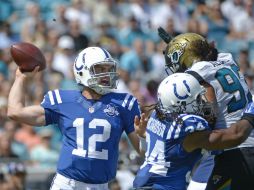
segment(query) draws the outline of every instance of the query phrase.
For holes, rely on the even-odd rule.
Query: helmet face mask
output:
[[[198,95],[198,97],[196,99],[196,104],[192,105],[193,107],[194,113],[205,118],[206,119],[211,118],[215,118],[215,113],[214,108],[215,110],[214,104],[208,101],[205,95],[206,90],[204,89],[204,92]],[[203,88],[205,87],[201,87]]]
[[[77,83],[90,88],[92,89],[99,94],[106,94],[117,87],[117,83],[118,75],[116,71],[117,62],[115,61],[107,51],[101,48],[97,47],[89,47],[81,51],[77,57],[73,67],[74,71],[75,78]]]
[[[177,44],[178,47],[174,47],[171,51],[168,45],[165,56],[166,66],[166,72],[169,76],[171,71],[171,73],[181,72],[182,68],[181,70],[180,58],[184,51],[185,44]],[[169,71],[170,69],[170,73]]]
[[[113,89],[116,88],[117,84],[116,81],[118,77],[117,73],[116,72],[116,65],[114,61],[113,60],[108,60],[108,61],[103,64],[103,63],[94,64],[90,69],[90,73],[91,77],[87,82],[89,87],[96,87]],[[108,64],[111,62],[109,61],[112,61],[112,64]]]

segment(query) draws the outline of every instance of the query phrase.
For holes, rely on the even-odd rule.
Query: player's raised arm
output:
[[[25,93],[24,89],[26,81],[27,78],[32,77],[38,72],[39,67],[36,67],[33,72],[29,73],[22,73],[18,68],[16,72],[16,77],[12,87],[9,94],[8,101],[8,107],[7,114],[9,118],[18,122],[27,123],[25,124],[40,126],[45,125],[45,113],[44,108],[39,105],[37,105],[25,107]]]

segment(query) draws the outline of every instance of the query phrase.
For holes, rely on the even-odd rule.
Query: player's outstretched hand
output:
[[[134,122],[135,132],[141,137],[145,138],[146,126],[147,126],[148,118],[144,115],[146,114],[142,113],[141,116],[140,120],[138,116],[135,116]]]
[[[38,72],[40,68],[39,66],[36,66],[34,70],[31,72],[21,72],[19,68],[16,70],[16,78],[20,78],[21,77],[26,78],[30,78],[31,76],[31,78],[35,76]]]

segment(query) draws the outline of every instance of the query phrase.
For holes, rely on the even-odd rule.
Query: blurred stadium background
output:
[[[73,79],[72,66],[75,56],[80,50],[89,46],[101,46],[107,49],[119,62],[119,68],[120,78],[118,86],[120,91],[129,92],[136,96],[142,106],[151,104],[156,101],[156,92],[158,84],[165,76],[163,50],[165,45],[157,35],[157,27],[162,26],[173,36],[185,32],[195,32],[207,37],[209,41],[214,41],[220,52],[231,52],[239,64],[241,71],[245,74],[249,87],[253,92],[254,64],[254,0],[143,0],[0,0],[0,146],[0,190],[48,190],[55,171],[58,154],[61,143],[61,135],[57,127],[51,126],[44,128],[35,127],[13,122],[6,117],[7,99],[9,91],[14,79],[16,66],[10,57],[9,48],[13,43],[24,41],[33,43],[43,51],[47,61],[47,69],[39,74],[29,85],[26,91],[26,99],[28,104],[39,104],[46,92],[55,88],[68,89],[73,89],[77,88]],[[123,135],[120,145],[119,167],[117,178],[110,185],[111,190],[129,190],[136,172],[142,161],[130,146],[127,139]]]

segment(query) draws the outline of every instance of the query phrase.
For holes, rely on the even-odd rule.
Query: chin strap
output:
[[[146,139],[142,137],[139,136],[139,146],[140,150],[144,151],[145,153],[147,149],[147,146]]]

